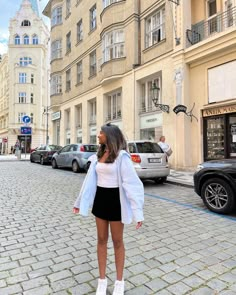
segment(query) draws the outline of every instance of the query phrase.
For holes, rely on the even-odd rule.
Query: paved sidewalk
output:
[[[171,183],[188,187],[193,187],[193,176],[194,172],[180,171],[171,169],[170,174],[167,179],[167,182]],[[19,161],[15,155],[14,154],[10,154],[8,155],[0,155],[0,162],[3,161]],[[27,162],[30,158],[30,154],[26,154],[26,157],[24,153],[20,155],[22,156],[21,157],[20,161],[24,161],[27,160]]]

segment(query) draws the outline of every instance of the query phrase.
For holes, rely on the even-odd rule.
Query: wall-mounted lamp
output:
[[[153,83],[151,89],[150,89],[152,92],[152,100],[154,104],[157,109],[162,111],[165,112],[169,113],[169,106],[164,104],[160,104],[159,101],[159,95],[160,89],[161,88],[157,87],[156,83]]]

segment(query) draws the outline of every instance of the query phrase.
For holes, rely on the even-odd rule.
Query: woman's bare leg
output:
[[[106,270],[107,252],[107,248],[108,236],[109,236],[108,232],[109,222],[107,221],[96,217],[97,235],[97,250],[98,262],[100,279],[105,279],[106,275]]]
[[[124,224],[119,221],[112,221],[114,222],[110,222],[110,226],[113,244],[114,248],[115,258],[116,269],[117,275],[117,280],[121,281],[123,278],[123,274],[125,258],[125,250],[123,240],[123,236]]]

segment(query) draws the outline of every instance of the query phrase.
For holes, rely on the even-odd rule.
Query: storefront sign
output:
[[[51,121],[52,119],[52,121],[57,120],[61,118],[61,111],[56,112],[52,113]]]
[[[154,128],[157,127],[161,126],[163,121],[163,116],[161,112],[160,114],[150,115],[141,117],[140,120],[140,129]]]
[[[176,107],[172,110],[177,114],[180,112],[182,112],[186,114],[187,109],[188,108],[184,105],[178,104],[180,105],[174,106]]]
[[[236,112],[236,105],[231,105],[233,106],[227,106],[214,108],[202,110],[203,117],[213,116],[217,115],[221,115],[229,113],[233,113]]]

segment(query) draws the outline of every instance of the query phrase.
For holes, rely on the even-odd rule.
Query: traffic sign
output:
[[[31,135],[32,131],[32,129],[33,128],[29,127],[22,126],[21,129],[21,134],[24,135]]]
[[[29,116],[24,116],[22,119],[23,122],[27,124],[28,122],[29,124],[31,120]]]

